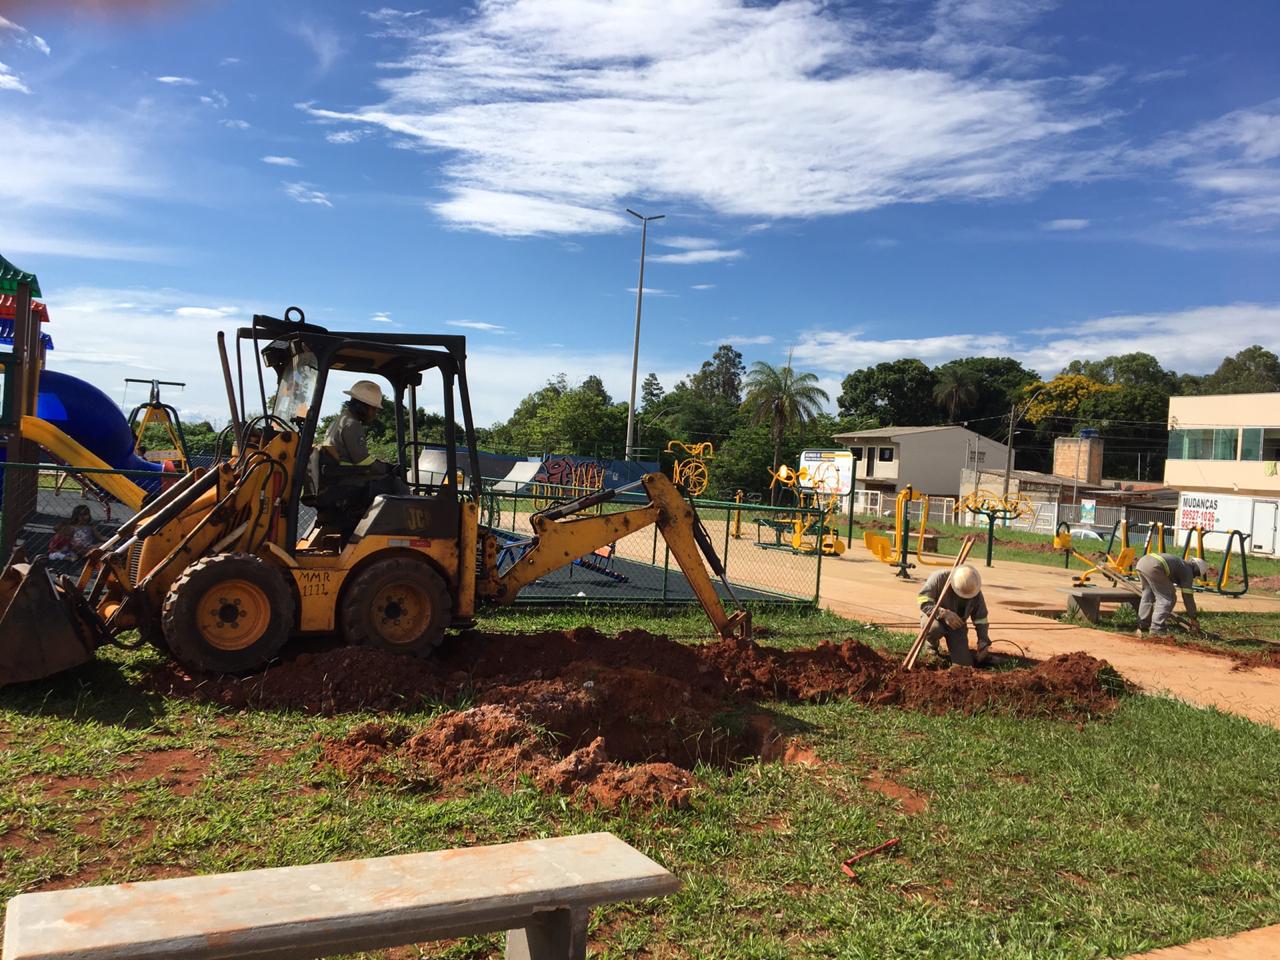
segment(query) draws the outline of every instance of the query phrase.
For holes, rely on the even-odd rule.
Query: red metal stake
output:
[[[852,870],[850,865],[858,861],[889,849],[899,844],[900,838],[895,837],[876,846],[858,853],[844,861],[841,865],[841,870],[850,878],[856,880],[858,875]]]

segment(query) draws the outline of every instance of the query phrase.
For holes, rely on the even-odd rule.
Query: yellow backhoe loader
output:
[[[272,662],[292,635],[339,633],[347,642],[412,654],[429,653],[449,628],[471,625],[479,606],[510,603],[525,585],[648,524],[656,524],[719,635],[750,637],[750,615],[737,601],[695,510],[664,474],[652,472],[631,486],[647,493],[647,503],[614,512],[587,511],[629,489],[603,490],[532,515],[533,537],[515,562],[498,564],[503,540],[479,521],[483,493],[466,377],[464,337],[333,332],[306,322],[300,310],[290,307],[283,320],[259,315],[235,337],[236,378],[221,334],[218,343],[231,413],[234,446],[229,459],[190,472],[157,496],[90,554],[78,581],[51,573],[42,560],[11,564],[0,577],[0,684],[38,679],[88,661],[97,647],[133,630],[190,669],[234,673],[250,672]],[[398,460],[383,473],[406,492],[374,495],[359,470],[340,466],[317,434],[326,387],[335,372],[382,379],[394,398]],[[447,470],[429,477],[419,470],[418,392],[426,377],[441,387]],[[248,347],[262,415],[246,416],[244,348]],[[708,569],[720,579],[737,609],[726,613]],[[277,379],[270,403],[265,366]]]

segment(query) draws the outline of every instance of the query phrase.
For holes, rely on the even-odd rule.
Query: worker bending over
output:
[[[950,588],[943,597],[949,571],[941,570],[931,575],[921,588],[916,601],[921,607],[922,628],[936,605],[940,608],[926,638],[935,652],[939,652],[939,639],[945,638],[951,663],[955,665],[970,666],[987,662],[990,644],[988,611],[981,589],[981,579],[977,570],[966,563],[951,571]],[[973,623],[978,640],[976,656],[969,651],[968,632],[966,624],[970,619]]]
[[[1147,555],[1138,560],[1135,568],[1143,586],[1138,613],[1138,635],[1146,635],[1148,631],[1155,636],[1168,636],[1168,620],[1177,604],[1175,586],[1181,590],[1186,613],[1193,629],[1200,629],[1194,595],[1194,583],[1197,578],[1207,578],[1209,570],[1207,562],[1200,559],[1186,560],[1175,554],[1158,553]]]

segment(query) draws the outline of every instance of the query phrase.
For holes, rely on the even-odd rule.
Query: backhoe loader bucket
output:
[[[0,576],[0,686],[44,678],[85,663],[92,659],[97,643],[95,633],[72,593],[75,584],[65,588],[57,582],[41,557],[32,563],[11,563]]]

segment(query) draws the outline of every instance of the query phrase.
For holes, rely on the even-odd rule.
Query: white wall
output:
[[[899,489],[909,482],[917,491],[934,496],[954,496],[966,492],[961,489],[961,477],[966,461],[966,451],[976,448],[982,455],[978,463],[983,470],[1003,470],[1007,446],[970,432],[964,428],[955,428],[902,435],[899,439],[900,447]]]

